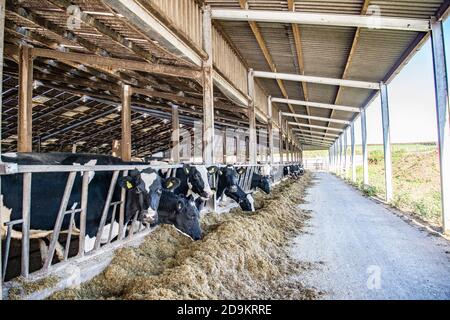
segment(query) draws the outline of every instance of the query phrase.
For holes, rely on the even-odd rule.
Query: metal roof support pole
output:
[[[388,90],[386,84],[382,83],[380,92],[382,117],[383,137],[384,159],[385,171],[385,175],[386,201],[390,203],[393,197],[392,174],[391,146],[390,139],[390,122],[389,113]]]
[[[173,104],[172,105],[172,131],[171,140],[172,144],[171,149],[171,159],[172,163],[179,163],[180,161],[180,130],[179,113],[179,109],[177,105]]]
[[[332,153],[331,149],[332,151],[332,147],[331,146],[328,150],[328,169],[329,173],[331,170],[331,165]]]
[[[333,172],[334,172],[334,143],[333,143],[330,148],[331,153],[330,157],[331,155],[330,164],[330,170],[328,171]]]
[[[369,182],[368,161],[367,137],[366,116],[366,109],[363,109],[361,113],[361,125],[362,143],[363,163],[363,184],[368,186]]]
[[[438,134],[440,169],[442,209],[442,227],[444,233],[450,233],[450,127],[449,104],[449,95],[447,67],[446,62],[443,23],[440,21],[432,21],[432,43],[435,81]]]
[[[346,130],[343,135],[344,141],[344,178],[347,179],[348,177],[348,162],[347,158],[348,140],[348,134],[347,130]]]
[[[254,83],[253,69],[249,69],[248,74],[248,93],[251,99],[249,102],[248,108],[249,128],[249,163],[255,165],[257,162],[257,140],[256,125],[255,102],[255,87]]]
[[[33,60],[32,47],[25,44],[21,44],[19,52],[19,94],[18,127],[18,135],[17,152],[32,152],[32,106],[33,84]]]
[[[127,161],[131,161],[131,87],[128,85],[122,85],[122,96],[121,119],[121,156],[122,160]]]
[[[214,162],[214,111],[213,88],[213,62],[212,39],[211,6],[204,6],[203,11],[203,49],[208,54],[208,58],[203,61],[203,163],[207,165],[212,165]]]
[[[351,162],[352,172],[351,176],[352,182],[356,183],[356,168],[355,149],[355,124],[356,123],[352,122],[350,130],[351,136]]]
[[[339,139],[339,170],[339,174],[342,178],[343,174],[343,135],[342,133]]]
[[[330,161],[330,167],[329,171],[332,172],[334,171],[334,143],[333,143],[330,148],[330,153],[331,151],[330,158],[331,156]]]
[[[338,172],[338,144],[339,140],[337,139],[335,143],[335,150],[334,152],[335,156],[334,167],[334,171],[337,176]]]
[[[4,37],[5,10],[5,0],[0,0],[0,61],[4,62],[3,61]],[[1,236],[0,239],[0,301],[2,300],[3,292],[3,277],[1,276],[2,266],[2,251]],[[1,133],[2,131],[2,122],[1,118],[2,112],[2,98],[3,92],[2,81],[0,81],[0,142],[2,139]],[[0,80],[3,80],[3,63],[1,63],[0,68]],[[1,161],[1,142],[0,144],[0,163]],[[1,193],[1,175],[0,177],[0,195]]]
[[[336,142],[336,175],[340,176],[340,137],[339,137]]]

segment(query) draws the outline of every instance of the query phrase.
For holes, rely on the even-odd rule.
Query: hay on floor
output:
[[[251,214],[237,210],[224,214],[208,214],[202,218],[202,226],[206,236],[200,241],[194,241],[179,232],[172,226],[164,225],[148,236],[139,248],[124,248],[117,251],[111,264],[98,277],[76,289],[68,289],[55,294],[51,299],[313,299],[318,296],[314,290],[306,288],[299,282],[294,280],[306,266],[292,260],[287,251],[290,240],[301,231],[309,215],[298,208],[303,198],[305,189],[311,182],[311,175],[307,172],[300,180],[283,182],[274,189],[272,195],[255,195],[258,210]]]

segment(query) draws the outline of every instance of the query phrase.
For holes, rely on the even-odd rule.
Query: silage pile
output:
[[[202,220],[202,226],[205,233],[203,240],[194,242],[171,226],[166,225],[162,226],[149,235],[139,248],[124,248],[118,251],[109,267],[101,274],[78,289],[69,289],[55,294],[52,299],[312,299],[317,297],[315,291],[306,288],[300,283],[293,280],[294,276],[299,275],[305,267],[289,258],[287,248],[292,237],[300,232],[305,222],[309,217],[307,212],[300,211],[297,207],[302,201],[305,188],[311,183],[311,175],[307,173],[297,182],[285,182],[276,187],[270,196],[257,195],[255,200],[259,209],[253,214],[244,213],[236,209],[226,214],[208,214]]]

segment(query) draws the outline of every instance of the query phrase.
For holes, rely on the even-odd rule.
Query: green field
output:
[[[394,191],[394,198],[391,204],[403,211],[410,212],[414,214],[436,226],[440,226],[441,222],[441,202],[439,172],[439,163],[438,152],[435,144],[430,143],[428,144],[392,144],[393,187]],[[369,195],[374,195],[384,199],[385,195],[384,160],[383,145],[369,145],[369,186],[362,187],[362,177],[363,173],[362,166],[357,166],[357,186]],[[305,157],[328,157],[328,152],[319,151],[321,152],[311,152],[305,153]],[[362,155],[361,146],[356,146],[356,155]],[[347,153],[350,154],[350,148]]]

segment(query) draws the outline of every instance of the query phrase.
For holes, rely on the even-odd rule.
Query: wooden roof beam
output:
[[[144,59],[148,61],[153,63],[155,62],[155,58],[152,54],[128,40],[122,35],[103,23],[92,16],[80,10],[80,20],[87,25],[95,29],[100,33],[110,38],[113,42]],[[66,12],[68,8],[72,5],[71,1],[67,0],[48,0],[48,1]]]

